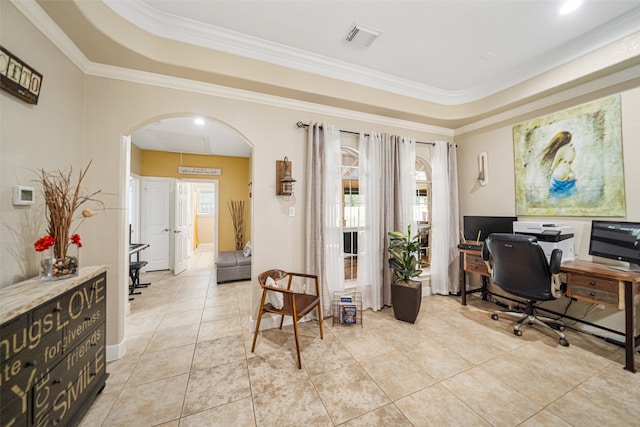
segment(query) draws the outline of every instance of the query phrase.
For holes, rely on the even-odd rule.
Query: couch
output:
[[[216,262],[216,279],[218,284],[228,282],[247,280],[251,280],[251,255],[245,256],[242,250],[238,250],[234,251],[219,252]]]

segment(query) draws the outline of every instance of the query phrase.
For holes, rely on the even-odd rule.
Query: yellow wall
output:
[[[141,176],[168,177],[187,179],[214,179],[218,181],[218,251],[229,251],[235,249],[233,224],[227,203],[233,200],[244,200],[247,207],[245,222],[245,241],[250,240],[250,230],[247,224],[250,224],[249,209],[248,185],[250,181],[250,158],[220,156],[211,156],[142,150],[141,161]],[[221,176],[199,175],[183,175],[178,173],[178,166],[217,168],[222,170]]]
[[[213,238],[215,229],[215,216],[211,215],[195,215],[195,224],[197,224],[195,235],[198,243],[215,243]]]
[[[130,165],[130,173],[140,176],[142,173],[142,151],[135,145],[131,144]]]

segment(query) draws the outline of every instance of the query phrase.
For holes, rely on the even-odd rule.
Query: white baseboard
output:
[[[126,352],[126,338],[119,343],[115,345],[110,345],[106,346],[106,361],[109,362],[117,360],[124,356]]]
[[[424,271],[422,272],[424,273],[417,277],[417,281],[418,279],[422,284],[422,297],[426,296],[431,295],[431,278],[430,271],[426,272]]]

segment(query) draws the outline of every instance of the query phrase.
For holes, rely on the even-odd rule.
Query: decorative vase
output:
[[[39,277],[41,281],[52,281],[64,279],[77,276],[79,267],[78,248],[76,245],[70,245],[67,251],[67,255],[62,258],[55,258],[51,248],[41,252],[40,261]]]
[[[52,268],[54,261],[53,252],[54,251],[50,248],[39,252],[39,279],[42,281],[52,281]]]

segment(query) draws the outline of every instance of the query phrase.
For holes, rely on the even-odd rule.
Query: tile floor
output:
[[[292,328],[266,330],[259,336],[256,353],[250,353],[252,335],[249,328],[250,282],[216,285],[211,252],[199,251],[187,271],[175,278],[167,272],[146,273],[143,279],[154,283],[131,303],[131,313],[127,318],[127,353],[122,359],[107,364],[110,375],[106,387],[82,422],[83,427],[111,426],[448,426],[640,426],[640,375],[622,370],[623,349],[593,337],[566,330],[571,347],[560,347],[555,339],[533,327],[525,327],[522,338],[513,335],[511,319],[492,321],[489,314],[495,307],[472,297],[469,307],[461,307],[458,297],[424,296],[418,321],[413,325],[395,320],[390,309],[364,312],[363,326],[332,325],[331,318],[324,321],[325,340],[320,340],[316,321],[301,326],[302,370],[297,370]]]

